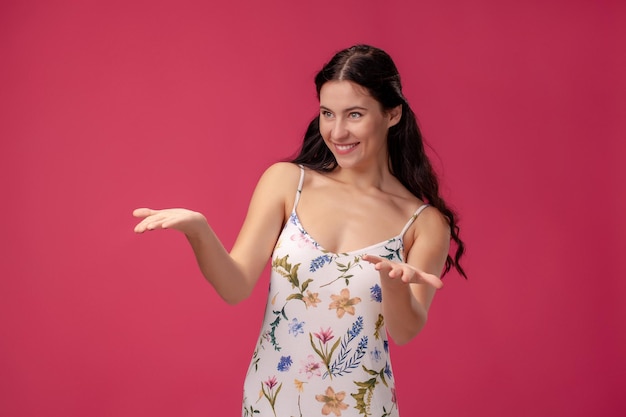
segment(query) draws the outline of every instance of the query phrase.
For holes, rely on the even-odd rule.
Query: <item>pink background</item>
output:
[[[203,211],[229,248],[236,235],[258,176],[271,163],[292,155],[317,105],[311,77],[334,52],[359,41],[376,45],[392,54],[403,76],[405,91],[419,118],[442,176],[444,193],[461,214],[462,235],[469,246],[465,264],[470,281],[450,273],[435,300],[427,327],[409,346],[392,346],[401,409],[404,416],[626,416],[626,269],[620,258],[625,247],[626,2],[616,1],[318,1],[44,1],[4,0],[0,5],[0,186],[2,191],[0,277],[0,416],[239,416],[242,384],[260,325],[268,279],[264,274],[252,298],[237,307],[226,306],[199,274],[184,237],[171,231],[134,236],[132,208],[182,206]]]

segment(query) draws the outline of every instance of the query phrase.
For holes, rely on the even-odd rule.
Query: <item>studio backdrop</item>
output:
[[[435,298],[425,330],[407,346],[391,345],[400,410],[403,416],[558,417],[625,416],[626,272],[622,261],[625,226],[625,3],[617,1],[293,1],[7,1],[0,4],[0,220],[0,415],[10,417],[239,416],[243,382],[260,328],[269,279],[267,269],[251,298],[236,306],[226,305],[201,276],[185,238],[173,230],[134,235],[131,211],[137,207],[185,207],[203,212],[228,249],[234,242],[258,177],[270,165],[296,153],[309,120],[319,111],[312,77],[335,52],[357,42],[383,47],[397,61],[405,94],[417,114],[445,196],[460,215],[461,235],[468,245],[464,264],[469,280],[450,272]]]

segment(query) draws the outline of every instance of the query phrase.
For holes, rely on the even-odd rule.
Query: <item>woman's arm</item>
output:
[[[299,167],[288,163],[273,164],[262,176],[253,194],[245,220],[235,243],[229,254],[209,225],[205,217],[200,213],[184,209],[175,209],[155,210],[144,208],[135,210],[132,215],[144,219],[134,228],[137,233],[158,229],[175,229],[185,234],[193,250],[200,269],[205,278],[211,283],[221,297],[230,304],[235,304],[247,298],[252,291],[270,256],[286,218],[287,209],[295,196],[298,180]]]
[[[403,344],[407,343],[420,332],[426,323],[429,309],[437,288],[441,288],[443,284],[439,277],[443,268],[449,250],[450,238],[450,232],[448,223],[443,215],[435,208],[429,207],[420,214],[414,227],[414,239],[413,243],[406,253],[406,263],[391,262],[383,258],[369,255],[364,256],[365,260],[375,264],[376,268],[380,273],[382,294],[383,312],[388,333],[397,344]]]

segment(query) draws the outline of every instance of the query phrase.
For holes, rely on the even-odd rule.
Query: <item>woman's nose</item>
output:
[[[336,140],[340,140],[345,138],[349,136],[349,133],[343,121],[339,120],[336,120],[331,130],[331,139]]]

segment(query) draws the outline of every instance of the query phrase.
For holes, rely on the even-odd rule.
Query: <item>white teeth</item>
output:
[[[344,151],[348,150],[356,146],[358,144],[352,144],[348,145],[336,145],[336,146],[339,150]]]

